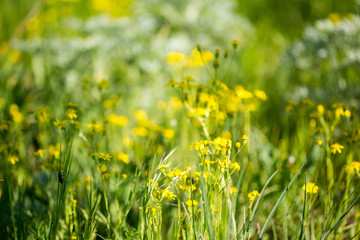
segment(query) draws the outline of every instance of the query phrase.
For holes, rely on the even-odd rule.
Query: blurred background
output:
[[[87,166],[89,158],[83,138],[93,136],[89,130],[89,123],[97,124],[97,120],[105,121],[112,113],[128,117],[129,121],[115,117],[116,126],[106,136],[108,149],[102,148],[104,152],[125,152],[130,156],[113,167],[131,175],[147,156],[144,149],[154,138],[142,136],[136,123],[152,119],[151,127],[162,132],[161,149],[167,152],[180,145],[175,161],[185,169],[186,163],[193,164],[193,153],[189,153],[188,148],[190,144],[203,138],[200,131],[194,131],[185,114],[178,111],[183,107],[177,91],[165,86],[171,79],[180,80],[188,74],[201,83],[213,77],[206,67],[184,68],[169,63],[168,52],[181,52],[187,55],[200,44],[201,49],[213,52],[218,48],[222,53],[232,49],[231,41],[238,40],[238,49],[229,55],[230,61],[220,67],[219,78],[231,88],[239,84],[250,91],[261,90],[266,94],[259,108],[249,116],[236,118],[239,122],[229,120],[222,128],[223,136],[239,141],[240,132],[249,135],[249,157],[253,162],[253,172],[244,191],[258,189],[275,170],[293,163],[293,173],[306,158],[311,160],[307,169],[311,172],[322,168],[314,125],[313,113],[316,106],[321,103],[327,109],[355,110],[360,98],[360,0],[295,0],[291,1],[241,0],[58,0],[0,0],[0,105],[2,122],[12,126],[9,131],[0,128],[2,147],[12,141],[16,149],[9,145],[9,152],[26,160],[23,168],[15,166],[17,177],[24,179],[29,175],[27,195],[36,197],[32,209],[47,209],[54,191],[48,182],[55,172],[41,167],[47,161],[55,161],[49,157],[45,161],[35,154],[38,149],[51,149],[60,141],[52,123],[47,125],[40,121],[48,113],[52,120],[65,118],[66,108],[76,108],[79,115],[79,139],[75,144],[76,167],[79,176],[74,176],[74,182],[78,182],[88,176],[92,165]],[[349,137],[342,132],[360,131],[352,127],[347,119],[342,119],[340,124],[336,119],[335,142],[343,142]],[[125,203],[130,184],[122,189],[112,189],[113,194]],[[284,171],[278,181],[279,186],[284,187],[283,179],[288,179],[291,173]],[[355,143],[347,151],[354,151],[353,156],[359,156]],[[346,161],[344,155],[338,165],[342,167]],[[137,223],[136,215],[128,223]],[[13,120],[21,113],[24,118]],[[347,105],[339,107],[338,100]],[[41,191],[47,186],[46,194]],[[81,200],[81,189],[78,194]]]

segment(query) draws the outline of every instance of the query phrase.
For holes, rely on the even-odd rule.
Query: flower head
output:
[[[341,154],[342,150],[342,149],[345,147],[337,143],[335,143],[330,146],[331,150],[331,153],[335,155],[337,153]]]
[[[252,202],[254,201],[257,196],[260,196],[259,192],[256,190],[253,191],[248,194],[249,201]]]
[[[319,188],[318,187],[318,186],[311,182],[307,182],[305,186],[305,183],[302,188],[304,190],[306,190],[306,192],[311,194],[315,194],[317,193]]]

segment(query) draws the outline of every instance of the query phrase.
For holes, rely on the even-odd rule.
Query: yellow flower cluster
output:
[[[346,165],[345,169],[347,173],[351,175],[355,175],[356,174],[360,176],[360,163],[358,160],[357,162],[353,162],[347,165]]]
[[[254,201],[256,197],[260,196],[259,192],[256,190],[253,191],[249,193],[248,194],[248,198],[250,202],[253,202]]]
[[[308,182],[307,181],[306,185],[304,184],[302,188],[302,189],[308,193],[312,194],[316,194],[318,191],[319,187],[316,185],[314,184],[316,183]]]
[[[187,68],[190,67],[203,66],[209,62],[213,60],[213,55],[210,51],[206,50],[201,52],[197,49],[193,49],[190,55],[186,55],[180,52],[169,52],[167,58],[167,64],[170,65],[175,65],[182,66]]]
[[[137,120],[138,125],[132,129],[132,132],[135,136],[146,137],[151,133],[159,133],[167,139],[171,139],[175,136],[173,135],[175,134],[173,130],[169,128],[165,128],[156,124],[152,121],[147,118],[147,113],[143,110],[137,110],[134,115]]]

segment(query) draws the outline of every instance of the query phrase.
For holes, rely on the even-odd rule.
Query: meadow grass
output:
[[[360,45],[356,34],[359,28],[359,17],[352,15],[332,15],[318,23],[282,54],[287,67],[278,68],[279,83],[287,82],[288,88],[259,81],[250,83],[242,79],[244,66],[250,68],[249,63],[239,64],[252,48],[236,39],[222,49],[208,49],[199,43],[187,52],[169,51],[163,59],[154,53],[156,63],[145,61],[151,58],[150,49],[128,55],[124,47],[120,63],[112,59],[108,46],[83,48],[76,39],[72,42],[68,62],[61,58],[62,47],[55,55],[54,46],[61,46],[57,40],[43,41],[53,47],[38,48],[32,37],[37,34],[47,36],[55,35],[54,30],[44,29],[40,20],[47,21],[47,12],[57,4],[43,3],[49,9],[39,10],[24,30],[27,40],[14,39],[0,49],[1,72],[0,109],[0,214],[1,236],[5,239],[260,239],[358,239],[360,231],[359,218],[359,181],[360,173],[359,150],[360,126],[357,94],[358,64],[351,55]],[[80,16],[100,11],[100,2],[94,1],[85,6],[83,12],[72,10]],[[98,72],[83,68],[83,59],[102,56],[93,63]],[[124,28],[128,23],[105,21],[109,29]],[[129,12],[125,9],[113,9],[110,14],[118,17]],[[130,34],[127,39],[133,46],[143,42]],[[97,39],[113,39],[100,28]],[[167,31],[167,27],[159,28],[158,42]],[[150,42],[153,34],[142,29],[145,39]],[[108,77],[97,75],[111,69]],[[64,14],[72,8],[62,8]],[[308,98],[301,95],[308,91]],[[111,10],[111,1],[106,1]]]

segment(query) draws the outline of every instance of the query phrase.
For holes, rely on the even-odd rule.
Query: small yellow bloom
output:
[[[13,165],[15,165],[18,161],[19,163],[19,158],[15,156],[11,155],[10,157],[9,155],[8,161]]]
[[[257,196],[260,196],[259,192],[256,190],[253,191],[248,194],[249,201],[252,202],[254,201]]]
[[[121,152],[117,154],[117,158],[122,161],[126,164],[128,164],[130,161],[128,155],[124,153]]]
[[[122,174],[121,176],[125,179],[128,177],[127,174]]]
[[[316,194],[318,191],[318,186],[317,186],[313,183],[312,182],[308,182],[308,184],[307,182],[305,186],[305,183],[302,188],[304,190],[306,190],[306,192],[312,194]]]
[[[166,189],[162,191],[162,196],[170,200],[174,200],[176,197],[173,192],[172,192],[167,189]]]
[[[133,134],[138,136],[145,137],[148,135],[148,130],[146,128],[142,127],[137,127],[132,129]]]
[[[41,159],[44,155],[45,151],[44,149],[38,149],[35,153],[35,155],[40,157]]]
[[[185,55],[183,53],[179,52],[169,52],[167,56],[167,64],[170,65],[175,65],[182,62],[185,58]]]
[[[68,109],[65,114],[65,115],[67,118],[72,120],[73,119],[77,119],[78,115],[77,117],[77,113],[76,110],[72,109]]]
[[[174,134],[174,131],[171,129],[165,129],[162,133],[165,138],[169,139],[173,138]]]
[[[317,143],[320,147],[321,146],[323,142],[320,138],[319,140],[318,138]]]
[[[267,96],[265,92],[260,90],[255,90],[254,93],[256,97],[264,101],[265,101],[267,100]]]
[[[147,114],[144,110],[138,109],[140,110],[136,110],[134,115],[135,117],[138,121],[142,121],[147,119]]]
[[[19,111],[19,107],[15,104],[11,104],[9,109],[10,115],[11,115],[14,122],[17,123],[21,123],[23,120],[24,119],[22,114]]]
[[[199,203],[195,200],[191,201],[192,200],[189,200],[185,202],[187,206],[191,207],[192,206],[197,206],[198,204]]]
[[[241,143],[240,142],[236,142],[235,146],[238,148],[242,147],[241,146]]]
[[[211,204],[210,209],[213,210],[215,212],[217,212],[217,209],[212,205]]]
[[[320,105],[317,106],[317,110],[320,116],[321,115],[324,113],[324,106],[320,104]]]
[[[331,153],[335,155],[337,153],[341,154],[342,153],[342,149],[344,149],[344,146],[341,145],[337,143],[335,143],[330,146],[331,150]]]
[[[360,175],[360,162],[353,162],[350,164],[346,165],[345,169],[347,173],[351,175],[355,175],[355,173],[358,175]]]
[[[64,129],[66,127],[67,121],[68,120],[63,120],[61,121],[57,119],[54,119],[56,120],[52,123],[60,129]]]
[[[108,122],[115,125],[122,127],[123,127],[127,125],[128,121],[127,117],[123,116],[119,116],[115,114],[110,114],[110,115],[107,119]]]
[[[240,169],[240,167],[238,163],[236,162],[234,162],[230,164],[230,169],[232,169],[236,171],[239,171]]]
[[[230,194],[235,194],[237,191],[236,187],[230,187],[229,191],[230,189]]]

